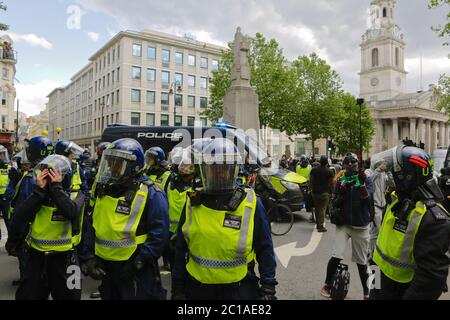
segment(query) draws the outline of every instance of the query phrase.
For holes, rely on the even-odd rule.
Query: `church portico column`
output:
[[[445,140],[445,123],[443,122],[439,122],[439,142],[438,147],[446,147]]]
[[[424,143],[425,145],[425,149],[428,153],[431,149],[431,121],[429,120],[425,120],[425,139]]]
[[[398,144],[399,140],[398,125],[398,120],[399,119],[395,118],[393,119],[392,120],[392,141],[394,146]]]
[[[436,121],[432,121],[431,126],[431,139],[430,152],[435,149],[437,148],[437,130],[438,124]]]
[[[417,139],[417,143],[420,143],[420,141],[425,142],[423,141],[424,139],[423,133],[424,125],[424,120],[423,118],[419,118],[418,121],[418,128]]]
[[[376,122],[376,126],[375,145],[373,146],[373,150],[376,152],[381,152],[382,148],[382,142],[384,133],[383,132],[383,120],[379,119],[377,119]]]
[[[449,137],[450,131],[450,127],[448,122],[446,122],[445,125],[445,147],[448,147],[450,143],[450,139]]]
[[[414,142],[416,142],[416,118],[410,118],[410,128],[409,139],[413,141]]]

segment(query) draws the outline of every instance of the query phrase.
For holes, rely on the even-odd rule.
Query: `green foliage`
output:
[[[442,75],[441,75],[437,86],[435,86],[433,90],[434,94],[434,98],[436,99],[437,104],[437,108],[440,110],[444,110],[448,112],[450,115],[450,77],[449,77],[444,74]]]
[[[436,26],[437,27],[432,27],[432,31],[433,30],[437,33],[439,37],[443,37],[450,36],[450,9],[447,15],[447,22],[444,26],[440,25]],[[429,8],[431,9],[439,7],[446,5],[450,6],[450,0],[429,0]],[[445,41],[444,45],[449,45],[449,43]]]
[[[338,129],[334,135],[333,140],[338,147],[338,154],[343,155],[349,152],[359,153],[360,149],[360,126],[359,122],[360,116],[360,108],[356,101],[355,97],[347,93],[340,94],[340,101],[337,114],[336,125]],[[362,134],[363,150],[367,152],[370,148],[370,143],[375,133],[374,121],[366,104],[361,105],[361,122]]]
[[[291,64],[294,71],[296,80],[295,89],[297,99],[294,112],[296,121],[293,132],[297,134],[304,134],[308,135],[312,141],[322,138],[326,138],[333,135],[336,130],[335,123],[337,116],[339,96],[342,91],[341,85],[341,81],[337,73],[327,64],[325,60],[319,58],[317,54],[314,53],[309,56],[304,56],[300,57]]]
[[[7,31],[9,28],[9,26],[5,24],[1,23],[0,24],[0,31]],[[0,1],[0,10],[6,11],[7,10],[7,6],[2,2],[4,1]]]

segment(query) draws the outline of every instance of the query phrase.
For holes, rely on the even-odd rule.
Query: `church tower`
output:
[[[368,29],[362,37],[361,50],[360,92],[360,96],[366,99],[366,101],[378,101],[391,99],[397,95],[405,92],[406,73],[404,64],[405,56],[405,45],[404,38],[394,18],[396,0],[371,0],[370,13],[368,24]]]

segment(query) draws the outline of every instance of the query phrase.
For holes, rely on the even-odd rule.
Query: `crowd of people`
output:
[[[198,300],[276,300],[276,262],[271,233],[266,211],[278,194],[263,174],[257,174],[255,183],[238,181],[239,173],[256,171],[248,166],[231,140],[206,138],[195,142],[187,148],[175,148],[168,154],[157,145],[146,150],[135,140],[127,138],[97,145],[97,161],[92,162],[88,153],[74,142],[64,141],[53,142],[45,137],[39,136],[28,140],[25,149],[9,160],[8,149],[0,147],[0,207],[8,232],[6,248],[9,254],[18,258],[20,274],[16,296],[19,300],[40,299],[81,299],[81,288],[67,286],[68,268],[79,267],[88,276],[101,281],[98,295],[103,299],[123,300],[144,299],[166,300],[168,293],[161,282],[159,259],[163,260],[163,268],[171,272],[171,298],[175,300],[189,299]],[[325,220],[326,215],[336,227],[333,253],[327,265],[325,281],[320,293],[327,298],[332,297],[349,238],[352,245],[352,259],[357,265],[365,299],[436,299],[445,291],[449,265],[450,220],[443,194],[450,195],[450,171],[443,174],[439,182],[433,177],[433,164],[428,154],[416,147],[401,146],[375,156],[362,164],[355,154],[347,154],[341,162],[322,156],[318,161],[299,155],[293,160],[282,159],[279,165],[305,177],[310,189],[317,231],[326,233]],[[368,282],[368,265],[376,265],[382,271],[381,287],[370,290]],[[272,162],[266,161],[260,170],[269,169]]]

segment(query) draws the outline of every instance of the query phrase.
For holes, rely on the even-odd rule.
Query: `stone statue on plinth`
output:
[[[250,45],[247,37],[242,35],[240,28],[238,26],[235,36],[233,51],[234,55],[234,60],[231,77],[232,83],[224,99],[223,116],[224,121],[237,127],[244,130],[253,129],[258,137],[260,128],[259,121],[259,103],[255,88],[251,86],[251,70],[249,60],[249,55]]]

